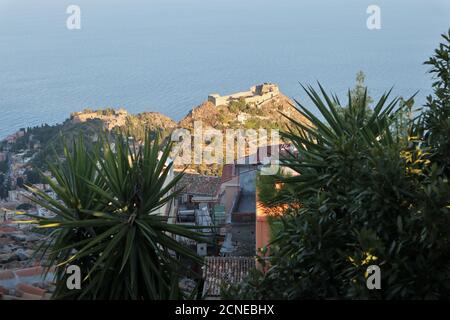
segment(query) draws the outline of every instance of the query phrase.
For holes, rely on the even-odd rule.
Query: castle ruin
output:
[[[126,110],[121,108],[122,109],[117,110],[110,108],[106,108],[108,109],[94,111],[87,109],[81,112],[75,112],[71,114],[71,121],[74,123],[82,123],[91,120],[97,119],[102,121],[106,130],[111,130],[115,127],[120,127],[125,125],[128,114]]]
[[[208,95],[208,101],[212,103],[216,106],[225,105],[229,105],[230,102],[234,100],[244,99],[245,103],[251,105],[258,106],[265,102],[270,100],[278,96],[280,94],[278,85],[270,83],[265,83],[251,87],[249,91],[235,93],[227,96],[222,96],[216,93]]]

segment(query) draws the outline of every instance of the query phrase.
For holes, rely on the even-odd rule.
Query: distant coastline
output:
[[[406,97],[420,90],[416,99],[417,105],[422,105],[429,90],[431,82],[422,63],[432,52],[433,45],[439,41],[439,34],[448,27],[449,2],[441,0],[432,5],[426,1],[407,2],[407,7],[396,1],[384,1],[383,9],[387,15],[382,30],[370,31],[366,26],[366,6],[359,1],[353,0],[346,3],[346,10],[339,10],[334,0],[325,4],[311,1],[267,2],[258,6],[259,14],[255,14],[255,5],[251,2],[216,2],[205,5],[203,1],[189,1],[181,8],[162,2],[132,6],[128,3],[117,3],[106,11],[102,5],[92,2],[87,9],[89,25],[85,24],[80,32],[67,30],[65,24],[65,8],[56,1],[44,1],[37,6],[29,6],[26,1],[13,1],[4,10],[0,23],[0,139],[24,127],[31,127],[45,123],[51,125],[63,122],[71,112],[85,108],[124,107],[133,114],[149,111],[160,112],[179,122],[193,106],[201,104],[209,93],[217,91],[222,95],[248,89],[250,85],[270,80],[278,84],[287,96],[297,98],[302,92],[297,82],[313,84],[318,80],[340,97],[344,98],[356,72],[361,69],[366,73],[368,86],[374,99],[395,85],[395,93]],[[112,24],[104,26],[105,17]],[[275,15],[281,19],[267,19]],[[423,18],[412,19],[415,15]]]
[[[113,108],[109,107],[96,109],[86,108],[81,111],[71,112],[69,116],[63,122],[52,124],[42,123],[36,126],[29,126],[20,128],[14,132],[9,134],[4,137],[0,137],[0,141],[15,142],[18,138],[22,137],[24,132],[28,129],[43,126],[62,126],[65,122],[70,121],[74,123],[83,123],[92,120],[99,120],[103,123],[104,129],[110,131],[116,127],[123,127],[127,125],[127,121],[132,117],[139,119],[140,117],[147,116],[146,122],[151,121],[155,127],[165,128],[164,129],[177,127],[189,127],[192,122],[198,120],[204,120],[209,116],[213,115],[221,118],[219,122],[233,122],[238,125],[245,126],[247,122],[251,121],[260,123],[251,126],[262,126],[262,120],[268,117],[274,119],[280,117],[272,117],[264,110],[267,105],[276,105],[277,108],[284,108],[288,109],[292,101],[282,94],[277,84],[269,83],[263,83],[252,86],[249,91],[243,91],[223,96],[216,94],[209,94],[204,102],[193,108],[178,122],[159,112],[150,111],[133,114],[124,108]],[[217,119],[212,120],[208,119],[205,124],[215,127],[219,124],[214,123]],[[223,123],[219,126],[227,126]]]

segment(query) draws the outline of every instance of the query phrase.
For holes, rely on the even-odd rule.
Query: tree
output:
[[[0,185],[0,199],[7,199],[8,197],[8,192],[3,185]]]
[[[8,196],[8,190],[6,188],[6,179],[4,174],[2,173],[0,173],[0,199],[6,199]]]
[[[449,75],[450,71],[450,28],[447,33],[442,35],[443,41],[435,51],[435,53],[425,64],[431,66],[430,73],[434,76],[434,80],[433,84],[434,94],[427,97],[427,102],[425,106],[425,112],[421,119],[421,123],[424,135],[424,146],[433,149],[434,152],[432,158],[437,160],[447,176],[450,176],[450,91],[450,79]]]
[[[8,170],[9,166],[7,161],[0,161],[0,173],[6,173]]]
[[[358,71],[356,75],[356,82],[355,86],[350,92],[350,94],[354,103],[359,103],[359,101],[364,99],[365,101],[365,106],[367,109],[372,102],[373,104],[373,99],[369,96],[368,95],[365,99],[364,97],[367,93],[367,88],[365,84],[365,79],[366,77],[363,71]]]
[[[397,140],[405,145],[409,144],[409,138],[413,135],[411,130],[412,128],[413,114],[414,96],[406,100],[400,96],[399,103],[400,108],[397,110],[393,125],[391,129],[392,129],[394,136]]]
[[[301,208],[289,207],[281,219],[282,225],[271,245],[269,260],[260,263],[268,263],[270,267],[266,273],[254,271],[246,281],[225,291],[225,296],[252,299],[293,299],[297,298],[320,299],[350,298],[357,299],[436,299],[449,297],[450,290],[450,191],[447,148],[450,135],[447,126],[449,117],[448,90],[448,45],[441,45],[436,53],[440,58],[432,59],[432,72],[437,73],[439,78],[434,84],[435,96],[428,100],[428,109],[418,122],[410,122],[408,132],[420,135],[408,137],[408,145],[396,137],[398,130],[392,129],[398,115],[396,108],[399,98],[387,103],[389,94],[384,94],[376,104],[372,113],[368,114],[367,100],[349,95],[347,112],[340,112],[340,103],[336,97],[330,97],[320,85],[320,94],[311,87],[304,88],[323,118],[323,122],[298,101],[299,112],[312,123],[312,127],[291,119],[290,130],[283,133],[284,138],[296,147],[299,152],[282,160],[282,165],[300,173],[288,178],[279,177],[279,181],[295,191],[283,194],[272,201],[287,204],[299,201]],[[381,268],[382,290],[369,290],[366,285],[367,267],[375,264]],[[448,42],[448,36],[443,37]]]
[[[245,99],[241,97],[242,98],[240,98],[236,100],[232,100],[229,105],[229,108],[230,112],[235,113],[242,112],[246,112],[248,108],[247,103],[246,105]]]
[[[24,178],[22,177],[18,177],[16,180],[16,184],[19,188],[23,188],[24,186]]]
[[[46,182],[58,196],[59,200],[55,200],[43,191],[28,187],[35,195],[32,201],[56,214],[56,218],[51,219],[34,216],[41,228],[50,228],[50,240],[42,249],[49,254],[49,266],[57,266],[55,298],[90,299],[159,299],[180,298],[181,294],[178,289],[178,278],[185,270],[182,266],[181,257],[200,264],[201,260],[194,252],[177,242],[173,237],[178,236],[204,242],[205,238],[187,227],[167,223],[167,216],[158,214],[158,210],[175,199],[178,193],[171,191],[183,174],[168,180],[173,163],[166,164],[170,150],[170,145],[166,145],[162,150],[162,154],[158,156],[159,146],[158,140],[146,139],[144,144],[136,150],[124,135],[118,135],[113,144],[105,138],[95,146],[93,152],[87,154],[84,141],[81,137],[73,142],[71,149],[64,143],[65,162],[50,163],[49,168],[56,181],[45,176]],[[83,277],[82,290],[67,290],[66,279],[65,267],[73,264],[79,266]]]
[[[364,101],[365,115],[369,118],[372,112],[371,107],[372,102],[373,104],[373,98],[369,94],[367,88],[365,84],[365,75],[363,71],[358,71],[356,75],[356,82],[355,87],[348,92],[348,96],[351,97],[350,101],[354,104],[360,104],[360,101]],[[336,111],[344,115],[349,112],[350,107],[348,104],[344,107],[340,105],[338,101],[336,101]]]
[[[39,172],[34,169],[27,169],[24,174],[25,174],[26,178],[26,184],[37,184],[42,182]]]

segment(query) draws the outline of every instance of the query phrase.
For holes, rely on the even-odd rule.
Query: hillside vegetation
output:
[[[172,119],[158,112],[145,112],[134,115],[123,109],[117,109],[108,108],[95,110],[85,109],[80,112],[73,112],[67,120],[60,124],[52,125],[45,124],[37,127],[27,128],[26,134],[18,139],[11,147],[11,151],[16,152],[26,151],[26,157],[32,158],[31,164],[40,169],[47,169],[46,162],[49,156],[62,156],[63,150],[63,140],[70,141],[79,136],[83,136],[87,146],[98,140],[100,134],[113,136],[119,132],[124,132],[137,141],[143,141],[146,131],[159,134],[166,139],[175,128],[184,128],[192,130],[196,121],[201,121],[203,129],[214,128],[223,132],[227,129],[286,129],[288,122],[286,117],[291,117],[297,121],[307,124],[308,120],[297,112],[291,100],[280,93],[278,96],[258,106],[246,104],[244,100],[233,100],[229,105],[215,106],[210,102],[206,101],[194,108],[178,123]],[[190,167],[200,173],[216,175],[221,173],[221,165],[203,165],[191,165]]]

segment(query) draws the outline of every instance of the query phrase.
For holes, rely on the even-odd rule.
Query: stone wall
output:
[[[111,115],[105,115],[100,112],[95,112],[84,113],[82,112],[73,114],[72,119],[73,122],[78,123],[96,119],[103,121],[106,129],[110,130],[118,126],[124,126],[126,123],[127,113],[124,109],[120,109]]]
[[[240,98],[244,98],[245,102],[249,104],[258,105],[263,103],[278,96],[280,92],[278,86],[275,84],[267,83],[262,84],[254,86],[248,91],[240,92],[225,96],[222,96],[216,93],[208,96],[208,101],[214,104],[216,107],[222,105],[228,105],[232,100],[236,100]]]

